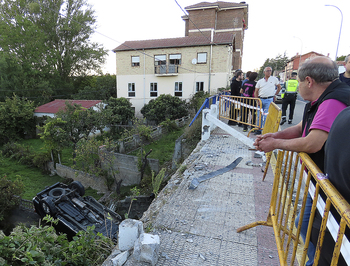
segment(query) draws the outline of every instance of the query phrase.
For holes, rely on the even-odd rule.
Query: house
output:
[[[57,112],[61,110],[64,110],[67,101],[72,104],[76,104],[80,105],[85,108],[90,109],[88,108],[93,108],[94,110],[98,110],[98,106],[103,101],[99,100],[69,100],[57,99],[53,101],[40,106],[36,108],[34,112],[34,116],[39,117],[49,116],[50,117],[54,117]]]
[[[127,41],[113,50],[116,54],[117,97],[124,97],[130,100],[137,116],[141,108],[151,100],[162,94],[168,94],[189,100],[197,91],[203,91],[215,94],[218,88],[226,88],[229,84],[233,70],[241,68],[244,32],[247,28],[248,14],[248,6],[245,2],[237,3],[219,1],[214,3],[203,2],[184,8],[189,14],[181,18],[185,21],[185,37],[135,41]]]
[[[311,51],[311,52],[301,55],[297,54],[291,58],[291,59],[287,64],[285,70],[285,80],[289,79],[291,77],[291,73],[294,72],[298,72],[299,66],[301,66],[303,63],[304,62],[309,59],[316,56],[323,56],[325,55],[315,52]]]
[[[66,106],[66,102],[69,102],[71,104],[76,104],[80,105],[85,108],[88,109],[92,108],[93,110],[97,111],[101,110],[99,108],[102,103],[103,107],[107,104],[103,104],[101,100],[71,100],[57,99],[53,101],[40,106],[35,109],[34,114],[35,117],[45,117],[43,118],[38,120],[38,125],[42,126],[46,117],[51,117],[53,118],[58,111],[63,110],[64,110]],[[91,132],[90,136],[97,135],[101,133],[99,129],[93,135]],[[104,131],[108,131],[110,129],[106,127],[102,130]],[[38,134],[38,129],[36,129],[36,133]]]

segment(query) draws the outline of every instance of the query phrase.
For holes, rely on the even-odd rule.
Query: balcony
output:
[[[178,70],[179,66],[177,65],[171,64],[167,65],[169,64],[165,65],[159,65],[155,66],[155,75],[158,76],[177,76],[178,74]]]

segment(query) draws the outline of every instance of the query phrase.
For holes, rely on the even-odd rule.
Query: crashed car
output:
[[[97,201],[97,200],[90,196],[83,197],[85,193],[84,187],[79,181],[74,181],[68,185],[58,182],[38,193],[33,199],[34,206],[36,211],[42,218],[48,215],[58,220],[57,230],[65,233],[69,236],[75,235],[80,231],[86,231],[88,227],[95,226],[94,233],[99,233],[110,238],[116,243],[119,225],[122,220],[121,216]]]

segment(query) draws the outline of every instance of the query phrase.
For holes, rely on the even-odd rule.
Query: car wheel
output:
[[[57,209],[53,201],[52,197],[48,196],[47,196],[40,201],[40,205],[44,213],[49,215],[53,217],[57,214]]]
[[[85,189],[83,185],[78,181],[73,181],[73,182],[68,185],[68,187],[72,190],[76,190],[74,191],[78,192],[79,195],[82,196],[85,194]]]
[[[50,196],[55,199],[61,198],[60,197],[65,195],[66,193],[65,189],[61,188],[54,188],[49,191],[49,196]]]

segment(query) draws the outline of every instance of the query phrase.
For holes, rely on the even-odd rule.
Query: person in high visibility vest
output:
[[[293,119],[295,105],[297,96],[298,86],[298,81],[296,80],[297,74],[296,72],[293,72],[290,79],[285,83],[285,91],[283,95],[281,95],[283,99],[282,100],[282,116],[281,120],[280,125],[282,125],[287,121],[286,118],[286,113],[288,105],[289,105],[290,109],[289,110],[289,115],[288,124],[291,124]]]

